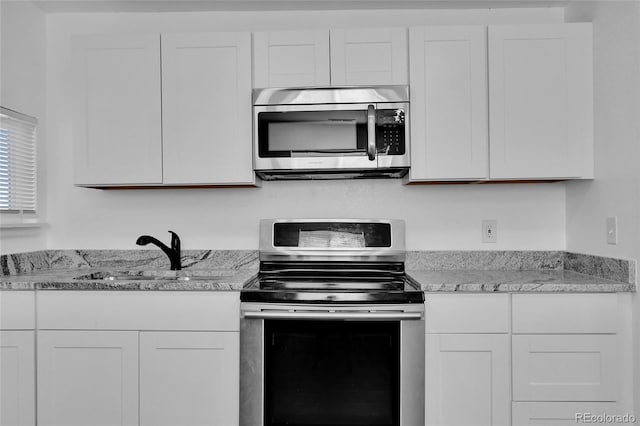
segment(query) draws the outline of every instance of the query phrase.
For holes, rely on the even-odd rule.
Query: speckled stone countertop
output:
[[[51,250],[0,256],[0,290],[152,290],[187,291],[240,291],[258,272],[258,252],[253,250],[197,250],[183,252],[183,271],[168,271],[166,257],[158,251],[140,250]],[[407,252],[406,268],[409,275],[427,292],[636,292],[635,261],[553,251],[495,251],[485,252],[463,251],[442,251],[420,252]]]
[[[408,274],[421,285],[422,290],[428,292],[576,292],[626,292],[635,291],[635,284],[614,281],[566,270],[446,270],[442,271],[424,270],[407,270]]]
[[[47,271],[9,276],[0,276],[0,289],[23,290],[160,290],[187,291],[238,291],[242,289],[244,284],[257,274],[257,269],[230,270],[226,269],[218,269],[191,271],[144,270],[144,271],[123,269],[118,270],[92,269],[86,269]]]

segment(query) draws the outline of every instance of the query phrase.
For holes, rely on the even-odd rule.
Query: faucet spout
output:
[[[181,270],[180,240],[177,234],[173,231],[169,231],[172,235],[171,244],[171,248],[170,248],[154,237],[147,235],[142,235],[136,240],[136,244],[142,246],[149,244],[155,245],[159,248],[166,254],[170,261],[170,270]]]

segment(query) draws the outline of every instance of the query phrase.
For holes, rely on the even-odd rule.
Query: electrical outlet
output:
[[[482,243],[495,243],[497,240],[497,220],[482,220]]]
[[[606,217],[606,240],[607,244],[617,245],[617,217]]]

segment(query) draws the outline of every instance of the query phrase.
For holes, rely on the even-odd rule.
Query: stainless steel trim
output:
[[[382,86],[360,87],[356,86],[334,87],[285,88],[276,88],[254,89],[252,93],[254,105],[309,104],[361,103],[362,102],[370,103],[387,102],[409,102],[409,88],[405,85],[391,85],[389,86]]]
[[[376,124],[375,105],[369,104],[367,110],[367,151],[368,157],[370,161],[374,161],[376,156],[376,131],[375,133]]]
[[[348,219],[344,218],[338,219],[315,219],[261,219],[260,224],[259,247],[259,260],[264,261],[274,260],[305,261],[363,261],[367,262],[384,261],[405,261],[405,224],[403,220],[395,219]],[[292,222],[338,222],[383,223],[388,223],[391,227],[391,247],[382,248],[378,247],[366,247],[357,249],[334,247],[318,249],[312,248],[273,247],[275,223],[290,223]]]
[[[298,312],[263,311],[259,312],[244,312],[244,319],[279,319],[302,320],[374,320],[398,321],[405,320],[422,320],[422,314],[415,312],[341,312]]]

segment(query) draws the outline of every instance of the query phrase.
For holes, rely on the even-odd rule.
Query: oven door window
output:
[[[362,109],[353,105],[352,109],[340,110],[301,110],[297,109],[259,112],[257,118],[259,156],[263,158],[284,157],[336,156],[340,155],[367,156],[367,111],[366,106]]]
[[[265,400],[264,426],[294,425],[299,426],[339,425],[343,426],[370,425],[399,426],[399,382],[400,360],[399,342],[400,322],[328,321],[299,321],[265,320]]]

